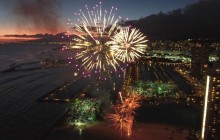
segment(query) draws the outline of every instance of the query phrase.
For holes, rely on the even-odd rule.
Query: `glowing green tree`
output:
[[[70,112],[69,110],[68,116],[66,120],[67,124],[70,125],[75,125],[77,128],[77,126],[86,125],[88,123],[96,121],[97,117],[101,112],[100,111],[100,101],[93,99],[75,99],[71,105],[70,108]]]

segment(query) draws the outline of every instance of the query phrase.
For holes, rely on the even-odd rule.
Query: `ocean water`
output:
[[[74,80],[75,76],[74,73],[78,71],[73,65],[67,65],[52,67],[42,67],[41,61],[47,59],[51,60],[62,59],[75,55],[71,51],[67,52],[57,49],[57,46],[42,46],[14,45],[8,46],[0,46],[0,140],[36,140],[43,139],[63,116],[66,112],[68,108],[68,104],[64,103],[42,102],[40,99],[58,87]],[[65,91],[65,95],[75,94],[75,87],[87,86],[90,81],[86,82],[82,82],[84,79],[73,85],[72,84],[74,90]],[[122,82],[118,76],[114,75],[113,77],[116,81],[116,89],[120,87]],[[101,82],[106,87],[108,92],[112,88],[107,80],[105,83]],[[97,79],[95,78],[91,78],[88,80]]]
[[[63,115],[66,111],[67,107],[67,104],[46,103],[39,102],[39,98],[43,96],[58,86],[60,86],[67,82],[72,80],[74,78],[70,75],[74,69],[71,67],[59,67],[55,68],[41,69],[40,61],[44,59],[54,57],[59,55],[55,54],[61,52],[53,52],[53,47],[47,46],[38,46],[16,45],[12,46],[6,45],[8,46],[0,46],[0,139],[3,140],[31,140],[38,140],[42,138],[53,126]],[[18,65],[17,70],[13,71],[3,72],[8,69]]]

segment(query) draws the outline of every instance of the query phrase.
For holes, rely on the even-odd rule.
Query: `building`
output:
[[[204,103],[202,124],[201,139],[204,140],[220,140],[220,69],[215,69],[214,71],[210,72],[208,76],[207,77],[206,86],[206,90],[204,98]]]
[[[192,76],[198,80],[203,80],[203,72],[205,68],[206,68],[209,61],[209,53],[208,48],[209,46],[207,44],[203,43],[195,43],[195,45],[192,45],[191,50],[191,70]]]

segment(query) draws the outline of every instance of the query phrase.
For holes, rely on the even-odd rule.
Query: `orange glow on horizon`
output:
[[[67,32],[67,28],[66,30],[62,25],[59,29],[55,29],[55,30],[51,32],[52,31],[48,31],[44,29],[40,29],[24,28],[20,28],[14,27],[0,28],[0,37],[6,35],[24,35],[24,34],[28,35],[43,34],[57,34],[63,32]]]
[[[1,37],[0,35],[0,43],[9,43],[18,42],[27,41],[40,39],[41,38],[31,37]]]

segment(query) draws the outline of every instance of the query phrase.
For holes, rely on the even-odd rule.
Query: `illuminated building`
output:
[[[203,76],[203,73],[204,69],[207,65],[209,58],[208,46],[205,44],[197,43],[194,45],[192,45],[191,50],[191,70],[192,76],[199,80],[202,80]]]
[[[215,72],[211,72],[207,78],[206,86],[206,90],[204,98],[204,104],[202,124],[201,139],[204,140],[219,140],[220,138],[220,69],[216,69]]]

